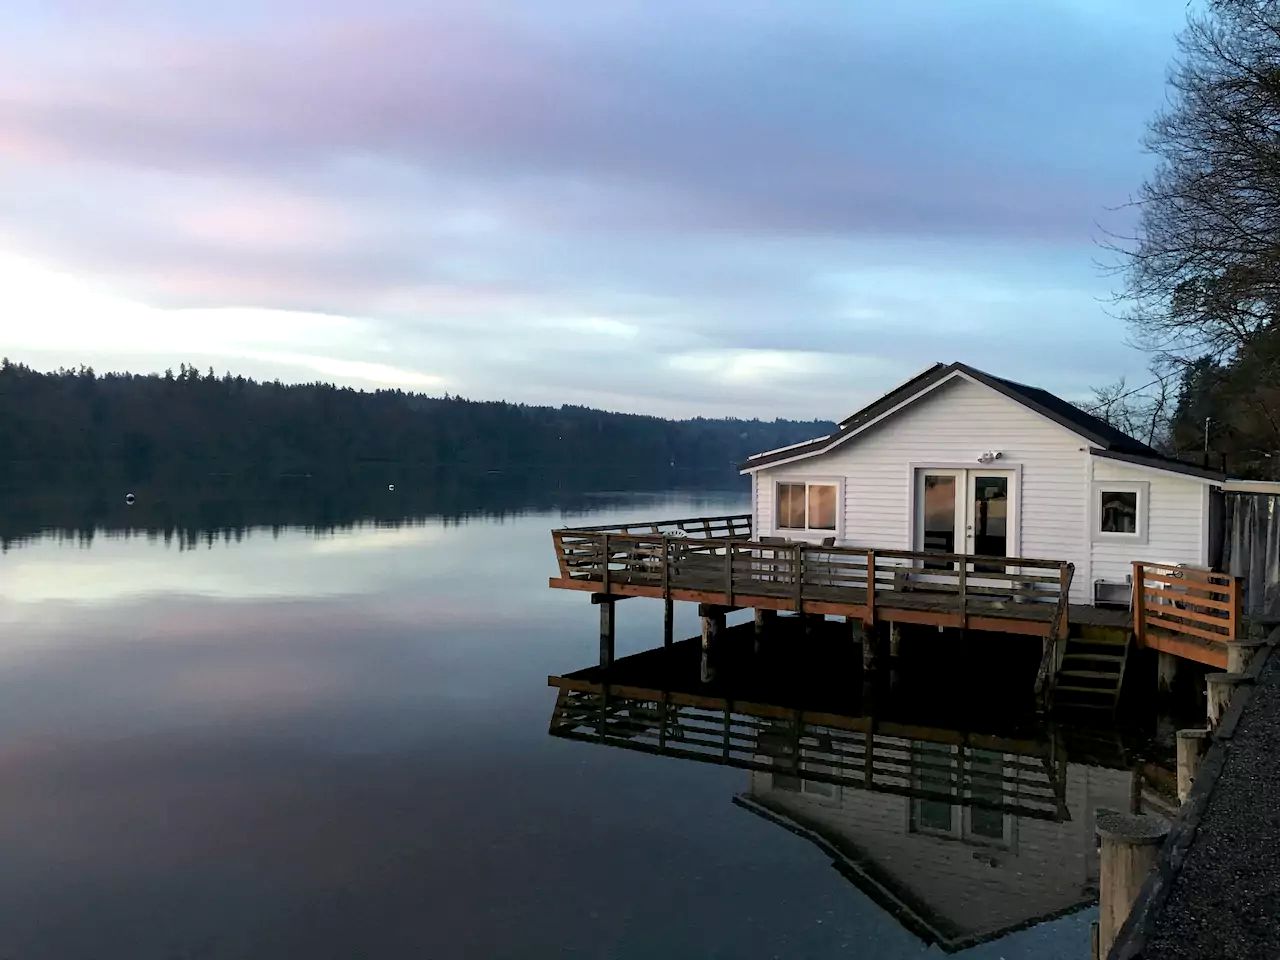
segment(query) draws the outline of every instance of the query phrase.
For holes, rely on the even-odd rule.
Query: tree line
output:
[[[658,481],[676,472],[711,471],[731,479],[734,465],[752,453],[801,441],[834,429],[832,424],[819,421],[708,419],[673,420],[572,406],[553,407],[430,396],[391,389],[368,392],[326,383],[286,384],[198,371],[192,364],[161,374],[97,373],[90,367],[41,372],[7,359],[0,361],[0,474],[34,476],[48,469],[102,471],[143,481],[158,473],[225,474],[263,478],[327,473],[356,466],[381,470],[391,481],[400,470],[472,473],[519,470],[620,479],[633,476]]]
[[[1108,239],[1122,283],[1116,299],[1136,344],[1151,354],[1153,382],[1134,392],[1117,383],[1096,392],[1101,414],[1178,454],[1204,456],[1216,466],[1224,457],[1232,474],[1280,479],[1280,4],[1273,0],[1210,0],[1193,8],[1169,73],[1168,104],[1152,119],[1143,143],[1157,164],[1133,201],[1140,218],[1134,236]]]

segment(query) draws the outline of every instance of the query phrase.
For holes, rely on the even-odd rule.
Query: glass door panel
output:
[[[1010,479],[1008,475],[987,475],[972,472],[970,479],[970,535],[969,552],[982,556],[1004,557],[1010,554],[1009,495]],[[996,572],[1003,570],[1003,564],[975,564],[975,569]]]
[[[915,549],[930,552],[955,554],[963,551],[964,521],[964,504],[961,496],[964,489],[964,470],[930,470],[919,472],[916,492],[917,502],[917,529]],[[949,569],[952,565],[951,561],[924,562],[925,569]]]

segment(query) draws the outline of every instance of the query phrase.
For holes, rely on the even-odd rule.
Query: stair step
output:
[[[1072,709],[1091,709],[1114,710],[1114,704],[1106,703],[1073,702],[1055,704],[1057,706]]]
[[[1055,692],[1069,691],[1103,695],[1114,697],[1116,693],[1115,688],[1081,686],[1075,685],[1067,685],[1059,684],[1054,688]]]
[[[1080,678],[1105,679],[1114,681],[1119,679],[1119,672],[1109,672],[1071,669],[1065,669],[1059,672],[1059,678]]]
[[[1098,638],[1072,637],[1068,641],[1069,646],[1080,645],[1090,645],[1114,647],[1120,647],[1127,646],[1128,642],[1128,638],[1120,639]]]
[[[1123,663],[1126,658],[1124,654],[1096,653],[1088,653],[1069,651],[1063,655],[1063,660],[1080,659],[1096,660],[1119,663]]]

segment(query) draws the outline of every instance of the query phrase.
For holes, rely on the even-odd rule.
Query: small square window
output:
[[[1138,533],[1138,492],[1130,490],[1109,490],[1104,488],[1100,492],[1100,533],[1134,534]]]

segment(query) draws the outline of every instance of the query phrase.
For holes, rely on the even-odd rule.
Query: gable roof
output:
[[[1188,474],[1208,479],[1222,479],[1221,475],[1166,457],[1148,445],[1121,431],[1094,415],[1045,390],[992,375],[960,362],[935,363],[896,388],[841,421],[835,433],[800,444],[755,455],[739,466],[743,473],[776,463],[804,458],[824,452],[848,440],[876,421],[897,411],[945,380],[959,374],[981,383],[1080,436],[1117,459],[1129,459],[1150,467]]]

